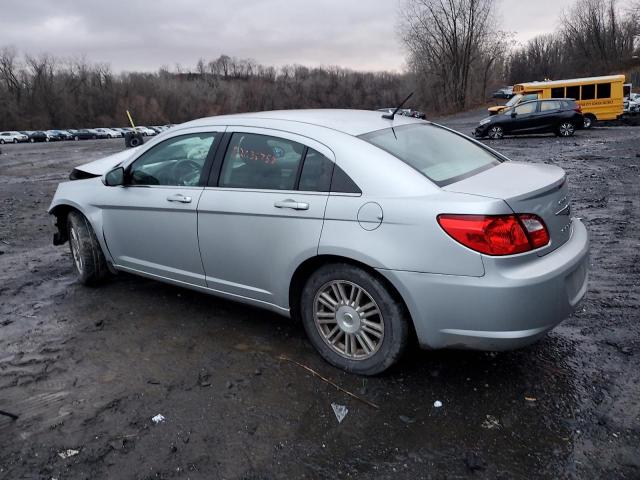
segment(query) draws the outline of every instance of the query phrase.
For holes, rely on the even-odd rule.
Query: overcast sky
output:
[[[161,65],[192,67],[200,57],[211,59],[223,54],[244,58],[251,58],[263,64],[276,65],[295,63],[307,65],[337,65],[354,69],[379,70],[402,70],[404,63],[404,52],[397,34],[398,0],[85,0],[80,2],[68,0],[0,0],[0,46],[12,45],[22,53],[48,53],[64,57],[85,56],[89,61],[110,63],[114,70],[157,70]],[[518,0],[498,0],[501,20],[498,28],[515,32],[518,40],[524,41],[537,34],[552,31],[556,25],[559,13],[573,2],[569,0],[537,0],[533,2]]]

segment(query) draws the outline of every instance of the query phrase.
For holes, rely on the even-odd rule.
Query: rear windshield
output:
[[[411,166],[439,186],[443,186],[456,182],[499,164],[502,161],[489,151],[462,136],[435,125],[427,124],[415,124],[385,129],[361,135],[360,138],[386,151]]]

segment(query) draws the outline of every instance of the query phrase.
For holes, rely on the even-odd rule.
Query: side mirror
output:
[[[109,186],[120,186],[124,185],[124,168],[120,166],[115,168],[108,172],[104,175],[103,180],[104,185]]]

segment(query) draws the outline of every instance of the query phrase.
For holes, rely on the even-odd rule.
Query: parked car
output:
[[[28,141],[28,135],[22,133],[17,131],[7,131],[3,132],[0,132],[0,144],[11,143],[17,143],[24,142]]]
[[[624,99],[624,111],[627,113],[640,113],[640,94],[635,93],[631,93],[629,96]]]
[[[513,97],[514,96],[513,87],[514,86],[507,86],[509,87],[504,87],[497,90],[497,91],[493,92],[492,97],[495,98],[509,99]]]
[[[69,133],[58,130],[47,130],[45,133],[49,136],[51,140],[56,141],[70,140],[72,137]]]
[[[32,143],[39,142],[48,142],[52,141],[52,136],[48,134],[44,131],[30,131],[28,137],[28,141]]]
[[[120,137],[123,137],[124,135],[124,129],[117,127],[113,127],[110,129],[118,133]]]
[[[573,136],[576,130],[584,127],[584,119],[578,104],[573,99],[551,99],[549,100],[535,100],[518,104],[517,106],[506,109],[495,115],[490,116],[480,121],[473,135],[479,138],[486,137],[494,139],[500,139],[507,135],[531,134],[536,133],[554,133],[558,136],[565,137]]]
[[[59,185],[48,212],[56,217],[55,245],[69,241],[74,268],[81,283],[97,285],[110,271],[133,273],[300,318],[312,344],[327,361],[348,371],[366,375],[381,372],[398,360],[414,333],[422,347],[502,350],[522,347],[541,338],[569,314],[586,292],[589,244],[587,231],[579,219],[572,218],[566,172],[554,165],[512,162],[486,146],[439,125],[400,115],[389,121],[378,112],[346,110],[296,110],[205,118],[181,125],[141,146],[74,168],[69,181]]]
[[[105,135],[105,138],[118,138],[122,136],[120,133],[108,128],[96,128],[92,130],[94,130]]]
[[[156,131],[144,126],[136,126],[135,129],[138,132],[143,134],[143,136],[154,136],[158,133]]]
[[[102,138],[107,138],[106,134],[93,129],[79,129],[74,134],[74,140],[78,141],[79,140],[95,139]]]

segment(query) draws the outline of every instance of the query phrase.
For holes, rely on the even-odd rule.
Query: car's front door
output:
[[[538,102],[533,101],[522,104],[520,104],[513,109],[511,121],[509,123],[509,129],[510,133],[525,133],[532,130],[534,127]],[[512,116],[514,112],[516,116]]]
[[[222,133],[213,131],[200,131],[175,135],[144,150],[125,170],[125,186],[101,188],[99,199],[103,213],[103,231],[108,250],[119,268],[205,287],[204,273],[199,250],[197,232],[197,206],[205,184],[214,154]]]
[[[198,209],[198,227],[201,253],[208,287],[235,296],[248,298],[287,308],[289,281],[294,268],[304,259],[317,254],[333,167],[332,152],[320,143],[283,132],[252,128],[228,127],[226,150],[219,153],[214,165],[212,178],[202,195]]]

